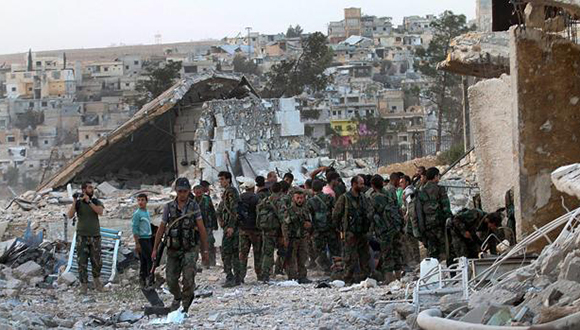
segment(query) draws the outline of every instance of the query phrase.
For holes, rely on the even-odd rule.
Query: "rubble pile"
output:
[[[439,162],[436,156],[427,156],[423,158],[414,159],[406,162],[392,164],[385,166],[379,168],[379,174],[386,175],[395,172],[402,172],[407,175],[411,176],[416,173],[417,167],[422,166],[426,168],[435,167],[443,168]]]
[[[446,186],[452,209],[454,214],[464,208],[472,208],[477,207],[477,203],[475,199],[479,196],[480,190],[478,186],[476,157],[475,152],[473,150],[442,176],[440,184]]]

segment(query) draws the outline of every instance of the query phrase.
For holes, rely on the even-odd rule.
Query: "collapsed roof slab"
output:
[[[564,9],[570,12],[571,14],[580,15],[580,0],[525,0],[533,5],[539,5],[559,7]]]
[[[495,32],[491,33],[471,32],[454,38],[450,44],[451,49],[445,61],[438,64],[438,69],[462,75],[471,76],[482,78],[497,78],[504,74],[509,74],[510,70],[509,53],[509,37],[508,32]]]
[[[104,176],[118,171],[123,168],[139,171],[148,174],[153,174],[175,170],[174,156],[172,151],[174,140],[172,133],[172,125],[175,121],[176,112],[171,110],[176,106],[187,106],[217,99],[241,98],[255,92],[247,80],[241,76],[228,74],[208,72],[181,80],[154,100],[147,104],[132,117],[117,128],[101,138],[59,171],[40,185],[38,189],[55,188],[63,186],[75,178],[86,178]]]

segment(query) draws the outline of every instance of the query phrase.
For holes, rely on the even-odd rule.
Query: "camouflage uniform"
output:
[[[286,249],[283,244],[283,235],[280,229],[277,244],[277,249],[278,251],[275,265],[276,273],[282,273],[284,269],[285,259],[286,254]],[[279,210],[282,221],[287,209],[292,205],[292,198],[289,191],[288,193],[282,195],[280,199]]]
[[[333,211],[333,221],[341,226],[344,236],[344,255],[345,273],[344,278],[345,282],[354,282],[354,272],[357,265],[360,267],[362,280],[370,275],[369,261],[370,257],[367,235],[373,216],[373,208],[370,201],[362,193],[355,197],[351,190],[338,198],[337,202]]]
[[[225,190],[223,194],[217,211],[218,215],[218,220],[224,231],[223,235],[221,251],[222,255],[222,261],[224,265],[224,271],[226,274],[226,282],[230,282],[235,281],[239,283],[241,280],[240,273],[239,250],[239,243],[238,220],[237,215],[239,199],[239,193],[233,186],[229,186]],[[228,228],[233,228],[233,234],[231,237],[227,237],[226,232]]]
[[[82,283],[88,283],[88,261],[90,260],[92,269],[91,270],[93,278],[100,278],[102,265],[101,254],[101,236],[77,236],[76,245],[79,276],[79,281]]]
[[[282,195],[279,192],[264,199],[258,204],[257,211],[257,224],[262,233],[262,264],[261,268],[262,272],[261,280],[269,280],[271,271],[274,264],[274,253],[278,243],[278,238],[281,234],[281,221],[282,217],[280,209],[281,209],[281,199]]]
[[[213,231],[218,229],[218,226],[216,212],[212,201],[210,196],[205,195],[198,196],[200,197],[195,196],[194,200],[197,202],[200,208],[206,231],[207,235],[208,246],[209,252],[209,262],[210,266],[215,266],[216,264],[215,238],[213,234]]]
[[[251,248],[253,248],[254,260],[254,269],[259,281],[261,278],[262,244],[262,236],[260,231],[256,227],[256,211],[259,198],[257,194],[245,192],[240,195],[241,203],[247,207],[243,208],[248,211],[244,219],[241,220],[240,226],[239,243],[240,277],[243,282],[247,272],[247,268],[248,256]]]
[[[396,188],[389,184],[386,189],[384,188],[379,191],[375,191],[371,194],[374,208],[374,215],[372,225],[372,231],[379,243],[381,249],[379,263],[379,270],[384,275],[390,272],[402,270],[401,234],[402,226],[402,220],[397,201]]]
[[[403,208],[404,232],[402,236],[403,246],[403,263],[408,266],[417,264],[421,261],[420,258],[419,242],[420,234],[418,228],[418,222],[416,218],[415,199],[415,188],[412,186],[407,186],[404,191],[403,198]]]
[[[440,186],[435,182],[431,181],[423,184],[419,192],[419,199],[421,203],[424,217],[425,225],[424,241],[430,257],[435,258],[441,261],[446,259],[446,244],[445,225],[446,219],[451,218],[452,214],[450,208],[450,203],[445,188]]]
[[[316,259],[321,267],[329,271],[332,261],[327,258],[327,246],[331,257],[336,257],[340,256],[340,245],[336,233],[336,227],[332,221],[332,212],[334,205],[334,197],[322,193],[318,193],[307,201],[307,205],[312,219],[314,243],[317,255]]]
[[[177,199],[166,204],[163,214],[163,222],[165,222],[167,227],[172,226],[172,229],[167,228],[167,235],[169,239],[167,247],[167,255],[166,274],[169,290],[173,296],[175,302],[181,302],[186,312],[194,298],[196,267],[199,249],[196,221],[203,219],[199,206],[191,197],[187,202],[182,210],[179,209]],[[174,220],[188,213],[194,213],[190,216],[179,221],[179,223],[172,225]],[[182,289],[179,285],[179,279],[181,275]]]
[[[457,257],[477,258],[479,253],[479,248],[481,243],[477,235],[477,229],[482,219],[485,215],[485,213],[478,209],[471,209],[473,210],[464,209],[454,216],[451,222],[451,227],[452,243],[454,252]],[[465,237],[466,232],[470,232],[471,240]]]
[[[282,225],[282,231],[284,240],[288,245],[288,249],[292,252],[286,251],[287,255],[284,257],[289,259],[285,260],[286,270],[289,279],[297,279],[295,280],[305,279],[307,276],[306,262],[308,258],[308,250],[307,233],[304,227],[305,222],[311,222],[310,214],[306,205],[299,206],[293,203],[286,211]]]

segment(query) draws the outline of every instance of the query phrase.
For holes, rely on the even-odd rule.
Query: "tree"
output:
[[[296,27],[294,27],[291,25],[290,25],[287,30],[286,35],[285,33],[286,38],[296,38],[301,36],[303,32],[303,30],[300,25],[296,25]]]
[[[182,62],[167,62],[160,65],[159,62],[146,62],[144,65],[144,72],[143,76],[146,78],[138,83],[136,89],[142,96],[136,101],[136,105],[140,108],[160,95],[174,85],[176,81],[180,76],[180,71],[182,67]]]
[[[267,82],[266,86],[262,92],[263,96],[268,97],[278,98],[283,96],[290,97],[298,95],[305,91],[316,92],[324,90],[330,81],[330,77],[323,73],[332,64],[333,54],[332,49],[327,46],[327,39],[322,33],[316,32],[308,37],[304,42],[303,51],[299,58],[284,60],[272,67],[269,73],[266,74]]]
[[[449,50],[452,39],[469,31],[465,15],[456,15],[451,11],[446,11],[430,24],[433,31],[433,38],[427,49],[418,49],[416,54],[421,60],[418,64],[419,71],[431,80],[428,88],[422,92],[423,96],[430,101],[437,107],[438,111],[437,137],[436,150],[440,152],[441,146],[442,134],[444,127],[444,122],[448,124],[448,130],[454,137],[461,136],[461,125],[459,125],[461,118],[461,80],[459,76],[450,73],[446,71],[441,71],[437,70],[437,64],[445,60]]]
[[[247,74],[251,74],[260,75],[260,71],[258,65],[252,61],[247,59],[242,55],[237,53],[233,60],[233,66],[234,72],[242,73]]]

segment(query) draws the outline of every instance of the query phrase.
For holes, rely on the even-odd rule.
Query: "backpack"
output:
[[[315,195],[313,198],[318,200],[321,206],[321,208],[315,212],[314,213],[314,218],[313,216],[315,230],[316,229],[320,230],[324,230],[328,229],[330,223],[329,222],[329,208],[327,204],[320,196],[321,195]]]
[[[271,231],[280,229],[280,220],[278,215],[279,211],[271,196],[264,199],[258,204],[257,210],[257,226],[260,230],[267,231]]]

